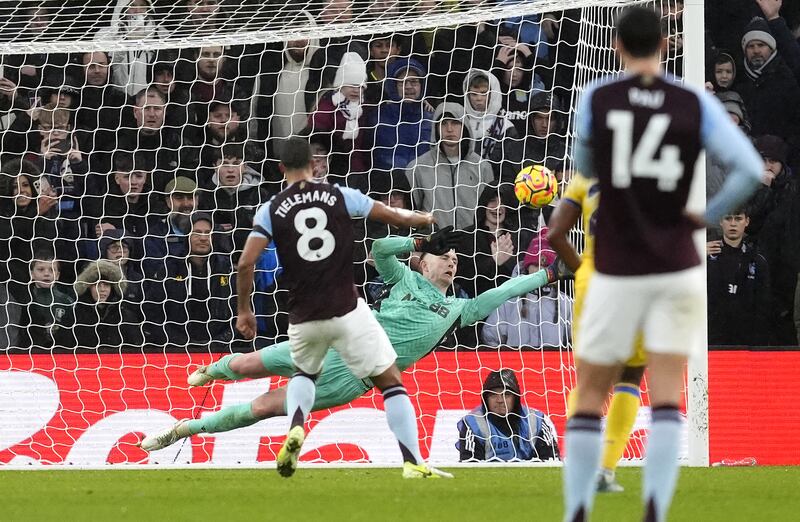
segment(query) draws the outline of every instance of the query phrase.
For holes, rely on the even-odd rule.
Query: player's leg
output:
[[[565,438],[566,457],[564,462],[563,481],[565,508],[565,520],[570,522],[587,520],[593,503],[602,451],[601,413],[611,387],[619,378],[623,362],[632,356],[634,339],[642,312],[646,306],[644,297],[633,290],[630,279],[594,274],[589,284],[581,314],[576,348],[579,358],[577,362],[578,394],[573,400],[574,406],[566,427]]]
[[[178,422],[171,427],[153,435],[147,436],[141,441],[140,446],[147,451],[153,451],[162,449],[184,438],[201,433],[216,433],[229,431],[251,425],[261,420],[286,414],[285,409],[286,390],[284,386],[261,395],[249,403],[244,403],[223,408],[219,411],[205,416],[201,419],[185,419]]]
[[[678,459],[683,421],[680,409],[686,360],[693,349],[698,345],[706,314],[704,303],[704,270],[696,268],[658,277],[658,292],[652,301],[650,310],[643,324],[644,343],[647,349],[649,373],[648,384],[652,414],[652,421],[646,449],[646,459],[644,473],[643,498],[646,508],[646,520],[657,522],[665,520],[674,493],[679,471]]]
[[[622,458],[638,413],[640,402],[640,390],[639,386],[645,367],[641,366],[626,366],[623,370],[619,381],[614,385],[613,394],[606,417],[606,426],[604,436],[604,449],[601,464],[601,471],[598,483],[598,492],[620,492],[624,490],[615,480],[615,473],[618,462]]]
[[[368,376],[383,395],[385,412],[388,424],[399,444],[404,464],[404,476],[425,477],[438,476],[424,464],[420,451],[416,413],[402,382],[401,373],[395,363],[397,355],[392,346],[387,335],[362,299],[355,310],[343,318],[344,335],[334,343],[334,347],[355,377],[360,379]]]
[[[329,320],[308,322],[297,325],[290,325],[288,331],[292,360],[297,370],[288,383],[286,391],[286,411],[290,421],[290,427],[285,441],[278,454],[276,461],[278,472],[285,477],[291,477],[296,470],[299,454],[305,439],[304,424],[315,402],[315,381],[322,369],[323,362],[329,346],[329,340],[335,327],[336,318]]]
[[[197,367],[187,380],[188,384],[192,386],[203,386],[214,380],[228,380],[233,381],[268,377],[274,375],[291,376],[294,372],[289,353],[289,343],[285,341],[247,354],[235,353],[226,355],[210,365]]]
[[[646,512],[645,520],[655,522],[665,521],[673,497],[679,473],[678,460],[683,422],[683,418],[679,410],[686,360],[685,355],[650,353],[648,387],[652,408],[652,420],[647,444],[643,486],[643,497]]]

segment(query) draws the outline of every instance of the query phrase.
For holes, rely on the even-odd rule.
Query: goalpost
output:
[[[61,466],[106,468],[115,464],[166,466],[256,466],[273,461],[285,433],[285,418],[273,418],[233,432],[196,436],[148,456],[134,445],[140,438],[183,418],[195,418],[253,398],[286,382],[275,377],[189,389],[185,381],[190,369],[233,351],[253,350],[243,343],[232,342],[230,291],[244,215],[278,189],[281,177],[275,162],[281,137],[301,133],[337,80],[337,70],[345,50],[361,54],[370,71],[362,118],[329,132],[311,131],[316,166],[334,178],[345,167],[341,180],[378,196],[414,199],[398,159],[407,143],[381,147],[373,134],[390,102],[370,42],[394,42],[395,61],[411,57],[422,67],[426,106],[418,120],[409,120],[404,108],[391,124],[400,129],[412,121],[422,143],[429,141],[431,111],[444,100],[464,103],[463,82],[471,68],[487,70],[513,83],[517,67],[524,82],[508,90],[501,109],[513,124],[530,133],[534,112],[545,114],[549,131],[540,141],[544,153],[537,162],[557,166],[563,191],[570,172],[575,106],[586,83],[619,70],[611,45],[614,14],[635,0],[321,0],[283,1],[217,0],[102,2],[50,6],[37,0],[0,3],[0,79],[0,101],[2,224],[10,238],[0,238],[9,262],[0,279],[0,463],[5,468]],[[489,371],[509,367],[517,372],[526,405],[544,411],[563,437],[567,393],[575,384],[569,332],[570,285],[560,285],[556,293],[529,298],[528,312],[495,318],[500,346],[486,346],[480,326],[447,341],[403,374],[417,411],[424,455],[436,466],[458,462],[456,421],[480,403],[481,385]],[[313,414],[303,460],[328,465],[393,465],[401,459],[384,424],[380,395],[370,392],[350,405]],[[186,264],[177,272],[169,262],[196,248],[179,229],[190,220],[170,222],[169,193],[193,190],[178,177],[190,178],[200,197],[194,212],[208,212],[221,256],[204,294],[196,292]],[[662,10],[666,32],[676,46],[665,57],[665,67],[698,87],[704,82],[702,0],[644,2]],[[687,437],[682,457],[688,465],[708,466],[707,366],[704,348],[687,372]],[[285,333],[284,291],[274,284],[275,259],[258,268],[264,285],[255,289],[262,344]],[[115,248],[130,258],[120,278],[130,282],[119,304],[98,307],[91,302],[91,283],[118,273],[99,269],[96,260]],[[506,207],[520,227],[514,253],[520,264],[545,217]],[[55,252],[62,283],[54,293],[32,273],[32,261],[48,250]],[[376,287],[366,254],[371,238],[387,233],[366,228],[358,236],[356,268],[367,293]],[[497,178],[532,156],[517,158],[501,143],[501,156],[481,158]],[[626,458],[641,460],[649,409],[642,408]],[[507,342],[550,329],[559,340],[542,348]],[[218,165],[240,164],[241,182],[226,192]],[[460,283],[472,295],[481,281],[479,255],[464,258],[474,275]],[[331,134],[343,131],[371,138],[345,151]],[[133,175],[118,179],[128,160],[128,171],[147,173],[138,199]],[[692,204],[704,205],[704,170],[700,167]],[[22,176],[21,156],[45,172],[40,176]],[[377,167],[374,151],[390,150],[391,165]],[[23,177],[40,200],[20,198]],[[207,295],[199,316],[183,311],[198,304],[197,295]],[[156,94],[135,95],[155,84],[166,101]],[[538,92],[546,105],[527,111]],[[141,280],[129,280],[131,266],[141,271]],[[371,169],[361,174],[357,166],[362,158]],[[286,46],[296,50],[297,60],[285,53]],[[156,223],[169,224],[156,234]]]

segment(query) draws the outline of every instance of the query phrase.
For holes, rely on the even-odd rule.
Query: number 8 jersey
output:
[[[294,324],[343,316],[355,309],[357,300],[353,271],[353,226],[350,217],[366,217],[372,209],[373,200],[356,190],[329,184],[303,181],[290,185],[261,207],[256,213],[252,234],[273,239],[282,269],[281,284],[289,290],[288,299],[289,323]]]

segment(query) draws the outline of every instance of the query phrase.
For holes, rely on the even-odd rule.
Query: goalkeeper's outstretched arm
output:
[[[472,299],[462,314],[462,326],[467,326],[485,318],[509,299],[522,296],[548,284],[558,280],[557,272],[552,265],[532,274],[515,277],[507,281],[498,287],[487,291]]]

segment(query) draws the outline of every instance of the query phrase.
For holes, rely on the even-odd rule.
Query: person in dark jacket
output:
[[[459,251],[458,275],[457,280],[466,291],[474,297],[509,280],[518,261],[519,229],[513,210],[515,199],[508,188],[489,185],[482,191],[476,211],[476,225],[465,231],[463,248]]]
[[[233,338],[233,318],[235,307],[235,280],[229,255],[213,253],[211,240],[212,222],[211,216],[205,213],[198,213],[192,216],[192,227],[189,237],[189,254],[182,257],[170,256],[162,261],[160,268],[146,280],[144,287],[145,302],[143,306],[147,342],[156,344],[187,345],[202,345],[206,350],[208,343],[229,343]]]
[[[123,300],[126,285],[119,265],[109,260],[101,259],[88,264],[78,276],[75,285],[77,299],[74,310],[75,318],[74,336],[75,346],[79,348],[92,349],[112,347],[117,348],[125,344],[136,346],[142,343],[142,336],[137,317],[128,311],[128,306]]]
[[[458,423],[459,439],[456,445],[460,461],[539,461],[556,460],[560,458],[556,430],[549,417],[539,410],[529,408],[523,404],[521,389],[513,370],[504,369],[490,372],[483,384],[482,403],[461,419]]]
[[[164,205],[151,214],[148,221],[148,234],[144,240],[144,254],[142,265],[145,275],[149,276],[157,271],[163,264],[165,257],[184,257],[188,251],[187,239],[191,228],[191,215],[198,207],[197,185],[192,179],[180,176],[166,186],[166,193],[164,197]]]
[[[212,178],[212,182],[215,187],[213,191],[204,191],[200,198],[200,208],[213,209],[214,228],[222,233],[216,238],[221,249],[228,252],[239,252],[243,250],[245,242],[252,226],[254,216],[258,206],[267,199],[261,190],[261,174],[244,163],[244,144],[230,143],[223,146],[215,163],[215,173]]]
[[[762,19],[756,18],[750,23],[742,40],[742,47],[744,51],[744,71],[735,87],[744,100],[751,122],[753,135],[771,134],[779,136],[784,139],[800,134],[800,106],[797,102],[800,97],[800,87],[797,80],[778,52],[775,38],[770,32],[768,24]]]
[[[566,115],[558,98],[547,92],[538,92],[531,99],[528,115],[528,132],[524,140],[514,140],[507,146],[507,153],[508,161],[504,162],[502,176],[502,182],[513,183],[517,173],[525,166],[538,165],[543,165],[554,171],[559,170],[566,156],[566,133],[564,120]]]
[[[19,324],[23,330],[19,340],[19,347],[43,348],[70,345],[69,339],[74,320],[73,305],[75,298],[69,286],[59,282],[60,272],[60,264],[51,249],[43,248],[35,253],[30,265],[30,283],[28,287],[28,299],[20,303],[24,310]]]
[[[373,170],[373,177],[387,174],[394,169],[404,168],[412,161],[430,149],[429,139],[432,129],[432,111],[427,110],[424,100],[426,71],[422,64],[411,58],[395,58],[387,68],[387,79],[383,82],[385,94],[384,100],[376,110],[377,122],[375,134],[375,145],[372,152]]]
[[[788,150],[785,142],[777,136],[766,135],[758,138],[755,144],[765,161],[764,186],[760,188],[751,201],[751,214],[748,235],[757,239],[759,251],[766,259],[769,265],[773,305],[770,345],[793,345],[797,342],[793,324],[794,295],[800,263],[800,182],[786,163]]]
[[[754,244],[745,238],[745,229],[750,222],[746,208],[729,213],[721,219],[722,239],[707,243],[708,259],[708,341],[710,345],[730,345],[763,346],[768,343],[771,314],[771,294],[768,262],[759,253]]]
[[[122,273],[122,282],[126,284],[122,288],[124,301],[130,316],[139,323],[141,319],[141,304],[143,300],[142,286],[144,277],[136,262],[130,259],[130,255],[133,245],[133,240],[125,229],[105,230],[99,241],[100,258],[111,261],[118,265]]]

